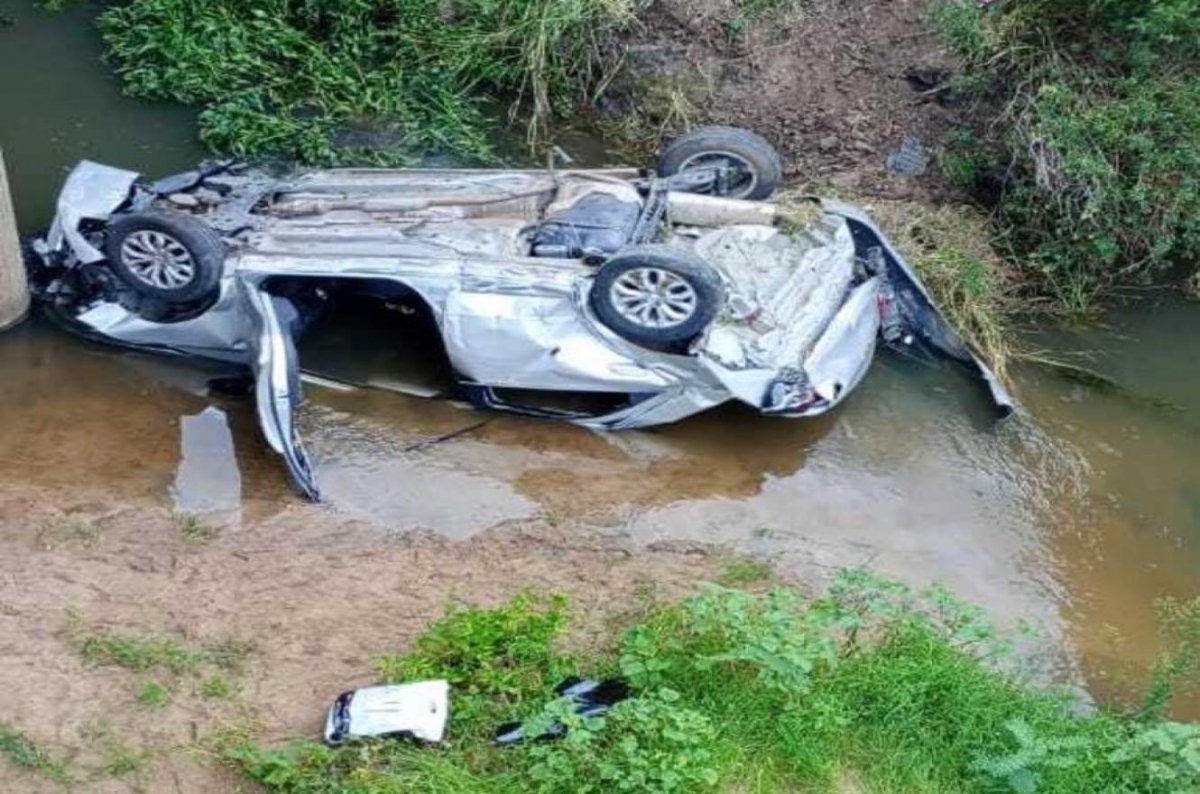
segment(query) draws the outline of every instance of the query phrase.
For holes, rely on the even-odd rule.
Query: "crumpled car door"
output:
[[[239,288],[245,291],[247,306],[251,308],[255,328],[251,340],[254,355],[251,365],[255,381],[255,395],[259,423],[268,444],[283,457],[293,484],[308,498],[318,502],[320,498],[311,464],[295,426],[294,413],[302,398],[298,355],[293,335],[300,315],[293,303],[287,298],[275,295],[244,278],[239,278]]]

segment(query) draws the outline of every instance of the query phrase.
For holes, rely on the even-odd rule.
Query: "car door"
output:
[[[266,441],[283,458],[293,484],[307,497],[315,501],[321,499],[312,467],[295,424],[295,410],[302,400],[299,360],[294,338],[299,312],[288,298],[272,294],[257,283],[239,275],[238,285],[245,293],[247,306],[251,308],[254,331],[250,338],[254,356],[251,362],[258,419]]]

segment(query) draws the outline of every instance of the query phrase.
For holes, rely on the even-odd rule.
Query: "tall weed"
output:
[[[210,0],[134,0],[110,6],[99,19],[110,56],[131,95],[201,104],[201,136],[214,150],[244,156],[280,156],[323,165],[351,162],[397,164],[430,152],[450,152],[462,159],[487,159],[492,152],[487,132],[494,126],[484,107],[495,97],[509,101],[513,115],[526,118],[535,137],[552,117],[570,110],[571,102],[600,80],[604,66],[597,43],[606,31],[631,19],[629,0]]]
[[[935,0],[929,18],[944,40],[965,58],[971,79],[991,85],[983,93],[1004,98],[980,125],[993,151],[993,161],[947,159],[955,182],[974,181],[994,162],[1006,181],[998,206],[1011,253],[1063,306],[1079,308],[1107,285],[1165,277],[1200,266],[1200,44],[1200,0],[997,0],[985,4],[969,0]],[[974,175],[961,173],[966,165],[976,166]]]

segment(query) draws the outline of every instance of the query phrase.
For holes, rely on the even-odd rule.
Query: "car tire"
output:
[[[724,291],[722,281],[714,268],[698,256],[667,245],[642,245],[628,248],[612,257],[601,266],[594,279],[589,297],[589,305],[600,322],[624,339],[647,349],[674,353],[683,351],[716,317],[723,301]]]
[[[105,251],[110,269],[130,289],[143,296],[160,300],[172,305],[193,304],[206,300],[216,294],[224,267],[225,245],[217,232],[199,220],[187,215],[165,212],[141,212],[116,217],[108,224]]]
[[[697,129],[673,141],[659,155],[656,171],[659,176],[668,177],[696,168],[715,165],[734,166],[742,176],[717,194],[725,197],[752,200],[765,200],[774,194],[783,181],[783,162],[777,151],[762,137],[751,131],[735,127],[713,126]]]

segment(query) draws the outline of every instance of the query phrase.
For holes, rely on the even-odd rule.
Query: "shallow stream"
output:
[[[1031,617],[1046,625],[1099,696],[1121,691],[1124,672],[1145,667],[1154,657],[1153,600],[1164,595],[1197,596],[1200,570],[1200,369],[1191,348],[1200,335],[1200,307],[1163,292],[1149,292],[1109,314],[1103,327],[1080,331],[1045,330],[1032,335],[1032,344],[1111,376],[1121,388],[1088,385],[1043,368],[1021,367],[1014,376],[1024,415],[998,426],[991,422],[979,389],[952,369],[883,356],[854,398],[832,416],[801,422],[770,420],[736,409],[724,409],[657,431],[601,435],[567,426],[469,411],[452,403],[374,390],[347,391],[310,384],[302,421],[331,510],[394,534],[423,528],[461,539],[507,520],[536,517],[589,523],[647,544],[673,539],[716,543],[772,558],[784,569],[816,577],[842,565],[868,564],[915,581],[941,578],[1005,618]],[[191,365],[97,347],[36,319],[0,337],[0,488],[102,489],[116,498],[149,500],[177,510],[215,513],[249,524],[294,502],[279,465],[259,438],[248,402],[206,397],[204,373]],[[86,6],[52,17],[35,9],[32,0],[0,0],[0,67],[0,134],[23,227],[29,232],[47,223],[58,186],[70,165],[85,157],[158,175],[187,169],[203,156],[190,110],[126,99],[100,62],[100,45]],[[373,345],[354,364],[378,369],[396,356]]]

